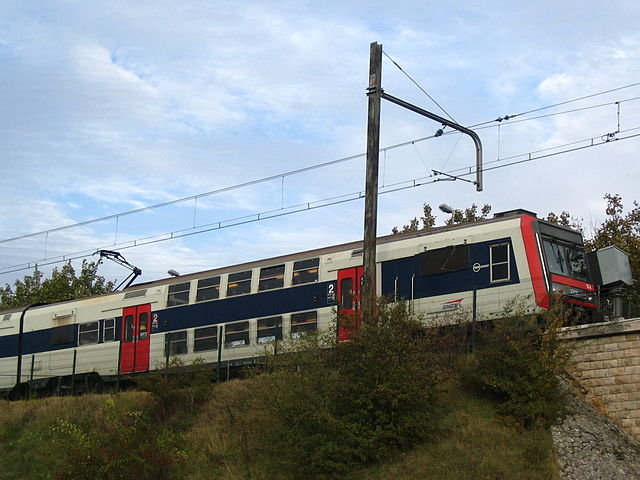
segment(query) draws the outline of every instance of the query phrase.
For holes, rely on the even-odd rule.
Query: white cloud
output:
[[[434,8],[419,2],[328,2],[313,5],[296,2],[216,2],[91,2],[57,4],[5,2],[0,7],[0,136],[3,203],[0,212],[0,228],[7,236],[70,223],[187,196],[364,151],[369,43],[375,41],[462,124],[479,122],[635,82],[639,76],[640,39],[634,20],[639,8],[634,1],[613,5],[541,2],[509,4],[497,10],[491,2],[477,1]],[[601,195],[617,188],[629,202],[636,193],[636,144],[629,141],[486,173],[486,191],[477,195],[470,184],[446,182],[383,197],[379,229],[383,234],[417,214],[422,203],[493,204],[495,210],[522,206],[543,213],[565,209],[586,218],[602,206]],[[160,273],[178,265],[187,269],[280,253],[357,238],[361,233],[360,210],[350,204],[231,230],[156,245],[142,262]],[[482,130],[486,162],[616,130],[616,108],[605,108],[543,119]],[[382,174],[387,183],[424,176],[428,168],[462,168],[474,162],[470,139],[447,136],[387,153]],[[285,180],[284,205],[363,189],[363,159]],[[276,183],[202,201],[196,217],[204,221],[228,218],[280,205],[282,193]],[[432,134],[439,125],[395,106],[383,105],[382,146]],[[120,223],[120,239],[179,228],[192,222],[193,213],[187,205]],[[387,92],[433,111],[440,110],[385,58],[383,86]],[[68,236],[67,247],[80,250],[91,234],[101,240],[113,238],[112,225]],[[621,129],[640,126],[639,109],[635,102],[621,103]],[[602,98],[606,102],[627,98],[623,91]]]

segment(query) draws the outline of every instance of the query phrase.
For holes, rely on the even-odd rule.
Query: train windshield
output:
[[[589,281],[589,277],[584,249],[580,246],[568,244],[551,239],[543,239],[543,245],[548,267],[551,273],[560,275],[585,281]]]

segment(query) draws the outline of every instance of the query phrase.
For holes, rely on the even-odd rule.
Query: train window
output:
[[[294,340],[298,338],[307,332],[317,330],[317,311],[311,311],[309,312],[305,312],[293,314],[291,316],[291,336]]]
[[[104,322],[103,341],[106,342],[115,340],[115,319],[113,318],[111,319],[105,319]]]
[[[239,322],[227,324],[225,328],[225,342],[224,344],[225,348],[234,348],[250,345],[249,334],[249,324],[248,320],[243,322]]]
[[[134,319],[133,315],[126,315],[124,321],[125,330],[124,337],[124,342],[131,342],[133,341],[134,331],[135,326],[134,325]]]
[[[581,247],[574,245],[565,245],[549,239],[543,239],[543,246],[547,264],[551,273],[587,280],[588,273],[584,251]]]
[[[179,331],[165,334],[165,354],[171,356],[185,354],[187,353],[187,331]]]
[[[318,281],[318,276],[319,258],[310,259],[294,262],[293,271],[293,285],[315,282]]]
[[[218,326],[208,327],[196,329],[194,332],[194,352],[217,350],[218,346]]]
[[[190,283],[188,282],[178,284],[170,285],[168,292],[167,306],[183,305],[189,303],[189,295]]]
[[[420,254],[420,270],[422,276],[432,275],[463,270],[468,268],[468,246],[465,244],[451,246],[432,250]]]
[[[260,271],[260,277],[258,290],[260,291],[284,287],[284,274],[285,264],[282,265],[262,268]]]
[[[270,343],[276,340],[282,340],[282,317],[280,316],[258,319],[257,326],[257,340],[258,344],[263,344]]]
[[[495,282],[506,281],[510,280],[510,251],[508,242],[503,244],[491,245],[490,248],[490,281]]]
[[[71,324],[58,327],[54,327],[51,331],[52,332],[51,339],[51,344],[56,345],[71,344],[75,342],[75,325]]]
[[[149,334],[148,323],[149,316],[148,312],[142,312],[139,316],[138,339],[141,340],[147,339]]]
[[[340,309],[353,309],[353,278],[348,277],[341,280],[341,302]]]
[[[196,302],[217,299],[219,298],[220,276],[198,280],[197,287]]]
[[[250,293],[251,289],[251,284],[252,270],[230,274],[228,278],[227,295],[228,297],[243,294]]]
[[[98,343],[99,329],[99,324],[98,320],[93,322],[90,322],[79,325],[78,334],[78,345],[94,344]]]

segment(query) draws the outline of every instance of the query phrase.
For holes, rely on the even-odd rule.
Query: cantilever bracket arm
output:
[[[479,136],[473,131],[456,123],[439,116],[433,113],[411,104],[405,101],[381,91],[380,94],[381,98],[382,98],[421,115],[431,119],[468,135],[473,139],[476,149],[476,179],[475,183],[477,191],[482,191],[483,187],[482,174],[482,145]]]

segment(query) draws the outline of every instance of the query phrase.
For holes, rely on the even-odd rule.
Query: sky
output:
[[[565,210],[582,220],[587,234],[605,218],[605,193],[620,194],[627,209],[638,199],[640,112],[640,2],[632,1],[473,1],[448,3],[423,1],[189,1],[2,1],[0,10],[0,286],[31,273],[36,262],[45,274],[69,258],[77,269],[83,257],[95,261],[99,249],[115,250],[144,272],[140,282],[164,278],[170,268],[183,274],[362,239],[369,52],[372,41],[384,46],[382,84],[384,92],[476,130],[484,145],[484,190],[477,193],[469,175],[476,160],[471,138],[446,128],[444,136],[432,138],[439,124],[383,100],[381,113],[378,230],[381,236],[421,214],[423,203],[461,208],[490,203],[493,213],[522,207],[541,216]],[[130,272],[107,260],[98,271],[109,280],[122,281]],[[461,176],[458,180],[434,182],[433,170]],[[436,209],[439,225],[448,217]]]

